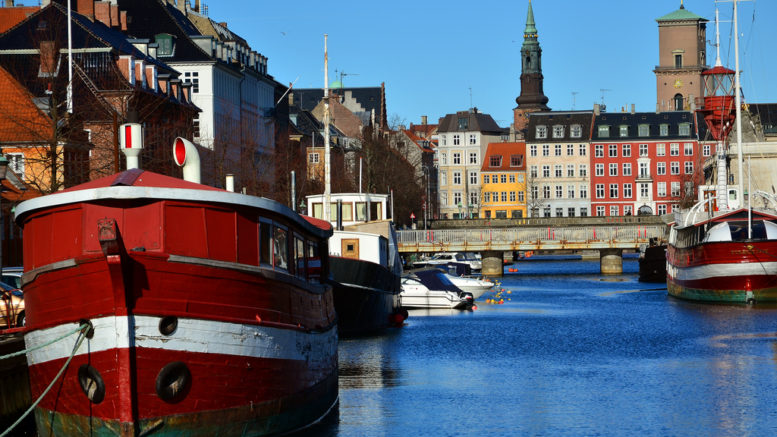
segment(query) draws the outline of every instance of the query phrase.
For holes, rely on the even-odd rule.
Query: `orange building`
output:
[[[508,142],[504,143],[489,143],[481,170],[481,176],[482,180],[480,217],[487,218],[516,218],[527,217],[526,186],[526,171],[525,158],[526,146],[525,142]]]

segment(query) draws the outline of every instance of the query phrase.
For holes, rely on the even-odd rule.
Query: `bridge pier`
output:
[[[503,277],[503,251],[481,251],[482,264],[481,275],[491,277]]]
[[[623,271],[623,261],[622,257],[623,249],[602,249],[599,251],[600,255],[600,272],[603,274],[621,274]]]

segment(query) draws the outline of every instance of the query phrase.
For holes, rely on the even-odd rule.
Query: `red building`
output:
[[[590,148],[591,170],[591,198],[592,216],[614,216],[638,214],[665,214],[694,202],[697,187],[703,180],[703,161],[714,153],[713,143],[699,140],[705,138],[706,130],[703,120],[697,120],[695,112],[676,111],[656,113],[600,113],[595,115]]]

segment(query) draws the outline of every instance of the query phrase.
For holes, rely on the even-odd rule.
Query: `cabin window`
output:
[[[272,238],[273,238],[272,244],[273,250],[273,267],[281,269],[288,270],[288,231],[285,229],[274,225]]]
[[[315,242],[308,241],[307,250],[307,256],[308,280],[312,282],[320,282],[321,274],[321,260],[319,256],[319,248],[317,243]]]
[[[359,221],[367,221],[367,211],[366,202],[356,202],[356,220]]]
[[[353,221],[353,204],[351,203],[342,202],[342,221]],[[338,216],[338,208],[336,202],[331,202],[331,213],[332,221],[336,221]]]
[[[260,263],[270,265],[271,263],[271,254],[272,242],[271,227],[270,223],[264,222],[260,222]]]
[[[306,257],[304,240],[300,237],[295,235],[295,245],[294,247],[295,251],[294,255],[295,261],[295,275],[303,279],[306,279],[307,270],[306,265]]]

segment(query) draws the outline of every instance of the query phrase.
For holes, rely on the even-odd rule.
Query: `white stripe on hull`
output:
[[[667,263],[667,274],[677,280],[684,281],[699,280],[718,277],[749,276],[773,275],[777,274],[777,262],[765,262],[763,263],[754,262],[750,263],[743,263],[709,264],[697,266],[685,267],[677,267]]]
[[[135,333],[132,343],[138,348],[162,349],[193,353],[234,355],[247,357],[306,361],[312,366],[323,365],[331,361],[337,350],[337,332],[336,327],[321,333],[315,333],[257,325],[248,325],[206,320],[179,318],[176,331],[170,336],[164,336],[159,331],[160,317],[140,316],[111,316],[90,320],[94,327],[93,339],[87,339],[78,351],[77,355],[119,348],[128,348],[130,344],[129,327],[131,322]],[[28,364],[33,365],[69,357],[75,344],[76,334],[66,339],[27,353]],[[77,322],[29,332],[25,336],[26,348],[31,348],[72,331],[78,327]]]

